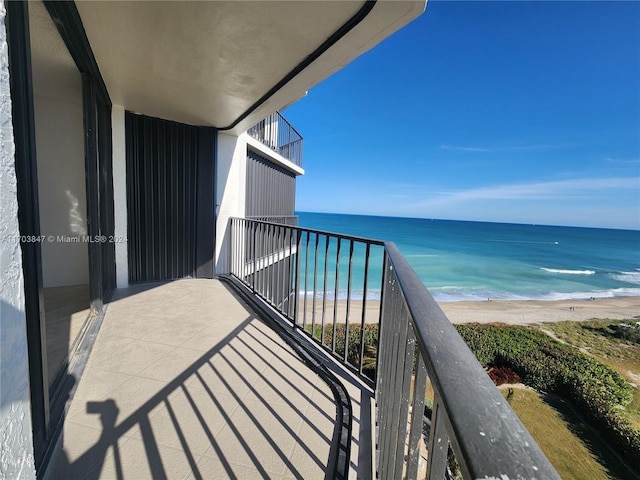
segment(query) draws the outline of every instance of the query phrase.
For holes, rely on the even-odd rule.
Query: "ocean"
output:
[[[461,221],[297,212],[302,227],[394,242],[437,301],[495,300],[551,300],[601,298],[640,295],[640,231]]]

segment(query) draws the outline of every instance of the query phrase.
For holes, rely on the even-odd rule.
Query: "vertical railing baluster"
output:
[[[399,407],[398,430],[396,440],[393,478],[402,478],[405,455],[405,447],[407,443],[407,437],[406,430],[409,410],[411,381],[415,351],[415,335],[410,322],[410,315],[407,311],[407,318],[403,328],[404,334],[400,341],[404,349],[404,359],[400,362],[403,369],[401,373],[401,388],[398,389],[400,397]]]
[[[411,422],[409,438],[408,454],[407,469],[405,479],[416,479],[419,465],[421,440],[422,436],[424,411],[424,402],[426,391],[427,371],[419,346],[416,347],[415,373],[413,391],[413,402],[411,414]]]
[[[287,291],[288,289],[288,304],[287,306],[288,318],[293,321],[293,317],[292,308],[294,299],[292,297],[292,292],[295,290],[293,281],[294,277],[294,255],[293,234],[295,230],[292,228],[288,228],[289,242],[289,251],[288,274],[289,277]],[[297,255],[297,249],[295,253]]]
[[[276,306],[276,308],[279,312],[281,309],[280,296],[280,227],[279,225],[275,227],[275,233],[274,237],[275,248],[274,253],[276,257],[273,260],[273,264],[275,281],[273,287],[274,294],[273,295],[273,302]]]
[[[377,456],[378,464],[378,478],[383,478],[385,471],[384,458],[386,435],[386,402],[388,386],[387,368],[388,360],[391,356],[388,352],[389,346],[389,342],[392,337],[390,330],[392,323],[386,321],[391,311],[392,305],[392,287],[386,284],[392,282],[386,259],[385,258],[383,281],[386,288],[386,295],[382,295],[381,308],[381,319],[386,320],[380,323],[377,366],[378,372],[377,376],[376,399],[377,406],[376,411],[378,434],[377,442],[378,452]]]
[[[282,231],[282,273],[280,282],[282,305],[281,313],[286,318],[288,318],[288,312],[289,294],[288,285],[290,282],[290,271],[288,267],[288,263],[290,255],[290,251],[287,247],[287,242],[289,227],[283,224]]]
[[[354,244],[353,240],[350,240],[349,245],[348,269],[347,284],[346,314],[345,317],[345,342],[344,349],[345,349],[343,361],[348,364],[348,354],[349,332],[349,321],[351,302],[352,283],[352,279]]]
[[[336,259],[335,274],[334,297],[333,319],[332,350],[335,355],[336,347],[336,333],[337,315],[339,292],[339,279],[340,261],[341,243],[341,239],[339,236],[337,240]]]
[[[381,459],[381,478],[390,478],[389,465],[390,435],[392,419],[394,380],[394,376],[398,331],[398,317],[397,310],[399,303],[399,297],[398,288],[395,281],[395,275],[389,264],[388,269],[390,272],[386,286],[388,294],[384,315],[385,324],[384,326],[385,344],[386,350],[383,367],[381,371],[383,382],[381,386],[382,403],[379,409],[381,416],[381,423],[380,427],[381,435],[380,449]]]
[[[306,330],[307,322],[307,306],[308,288],[309,250],[310,235],[308,231],[306,234],[305,249],[305,255],[304,278],[304,290],[303,313],[303,319],[302,326],[303,330]]]
[[[260,270],[261,274],[261,294],[264,299],[266,296],[266,288],[267,266],[268,244],[268,224],[263,224],[263,230],[262,234],[263,236],[261,258],[261,266]]]
[[[364,349],[365,341],[365,330],[366,314],[367,300],[368,278],[370,248],[370,244],[366,242],[365,251],[365,255],[363,287],[362,310],[360,332],[360,357],[359,374],[363,376]]]
[[[321,344],[325,346],[325,334],[326,312],[327,285],[328,273],[328,268],[329,248],[330,242],[329,235],[326,235],[324,263],[323,288],[323,294],[321,324]]]
[[[393,355],[391,372],[390,394],[390,421],[388,427],[387,451],[385,460],[388,470],[387,472],[388,478],[394,478],[394,461],[399,452],[396,452],[397,440],[399,433],[401,390],[404,353],[406,346],[406,312],[400,296],[397,292],[394,296],[395,300],[394,337],[392,347]],[[404,424],[406,426],[406,418]]]
[[[271,237],[270,260],[270,294],[269,292],[270,300],[270,304],[275,308],[277,308],[276,303],[277,299],[275,289],[277,278],[277,266],[276,262],[277,248],[277,237],[276,233],[277,227],[276,225],[271,225]]]
[[[257,253],[256,249],[257,229],[259,224],[252,222],[253,241],[252,246],[253,263],[252,284],[252,290],[255,294],[256,290],[256,286],[257,264]]]
[[[295,327],[297,326],[298,314],[298,305],[300,290],[299,280],[300,268],[300,245],[302,237],[300,229],[296,229],[296,254],[295,277],[295,281],[294,286],[295,286],[293,322]]]
[[[315,235],[314,262],[313,273],[313,286],[312,309],[312,318],[311,335],[313,338],[315,334],[316,316],[316,309],[317,287],[317,281],[318,255],[319,235],[317,232]]]
[[[434,392],[434,398],[429,439],[427,473],[427,480],[434,480],[444,478],[446,467],[449,439],[444,420],[444,411],[441,411],[441,401],[437,392]]]

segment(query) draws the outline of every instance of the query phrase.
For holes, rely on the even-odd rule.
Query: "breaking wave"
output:
[[[562,274],[575,275],[594,275],[596,272],[592,270],[573,270],[555,269],[542,267],[541,270],[543,270],[550,273]]]

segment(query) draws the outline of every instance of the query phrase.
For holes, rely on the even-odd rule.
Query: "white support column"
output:
[[[247,143],[245,135],[237,136],[219,132],[218,136],[216,174],[216,274],[228,273],[230,268],[228,255],[229,247],[229,217],[244,217],[245,213],[246,193],[246,167]]]
[[[116,241],[115,246],[116,272],[116,282],[117,288],[125,288],[129,286],[128,269],[128,253],[126,241],[121,241],[127,238],[126,163],[125,122],[125,112],[122,106],[113,105],[112,110],[112,143],[113,165],[114,207],[114,233]]]

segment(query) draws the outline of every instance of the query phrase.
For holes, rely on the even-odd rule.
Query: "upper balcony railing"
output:
[[[443,479],[452,464],[465,479],[492,478],[529,478],[560,479],[544,455],[398,249],[391,243],[279,224],[235,218],[231,222],[231,274],[335,358],[375,388],[376,412],[376,461],[377,479],[414,478]],[[431,402],[430,421],[423,421],[427,391],[434,391],[427,400]],[[426,451],[428,461],[424,472],[418,463]],[[377,344],[371,348],[371,335],[377,335]],[[428,438],[425,445],[422,433],[427,430]]]
[[[263,144],[281,155],[296,165],[302,168],[303,138],[296,130],[279,112],[275,112],[259,122],[248,130],[248,134]]]
[[[291,226],[299,226],[299,216],[295,215],[259,215],[257,216],[247,216],[246,218],[251,220],[255,220],[279,224],[283,224]]]

